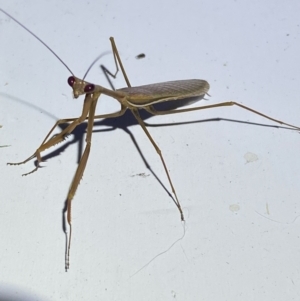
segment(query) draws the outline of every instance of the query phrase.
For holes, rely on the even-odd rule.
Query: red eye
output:
[[[85,93],[89,93],[94,91],[95,87],[95,85],[93,84],[87,84],[89,85],[85,86],[84,91]]]
[[[68,83],[72,88],[75,82],[75,78],[72,76],[71,75],[68,79]]]

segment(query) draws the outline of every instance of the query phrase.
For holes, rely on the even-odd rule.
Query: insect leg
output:
[[[144,123],[140,116],[140,115],[137,109],[131,109],[132,112],[135,117],[154,147],[156,151],[160,157],[169,182],[173,193],[175,197],[175,203],[180,213],[181,219],[183,221],[184,221],[184,217],[182,209],[179,201],[174,187],[170,176],[165,162],[161,151],[151,136]]]
[[[69,225],[70,230],[67,248],[66,253],[66,269],[70,268],[69,267],[70,250],[71,242],[72,228],[71,219],[71,211],[72,199],[73,199],[81,179],[85,170],[89,155],[91,146],[91,140],[95,115],[95,111],[97,103],[98,98],[91,102],[88,114],[87,136],[86,137],[86,146],[83,154],[78,165],[78,166],[70,187],[67,198],[67,221]]]
[[[92,100],[91,97],[86,96],[84,103],[82,114],[79,118],[76,118],[64,119],[57,121],[48,134],[42,143],[39,147],[35,152],[35,153],[22,162],[16,163],[6,163],[9,165],[18,165],[23,164],[36,157],[38,162],[36,168],[35,168],[31,171],[27,173],[23,174],[23,176],[30,174],[38,170],[39,166],[39,163],[42,162],[41,153],[43,151],[63,141],[66,135],[70,134],[76,127],[86,119],[91,103]],[[69,122],[72,121],[63,131],[58,134],[53,136],[48,140],[47,140],[57,125],[67,122]]]
[[[284,125],[297,130],[300,130],[300,127],[295,126],[279,120],[262,113],[251,108],[243,105],[236,102],[230,101],[226,102],[221,103],[204,106],[192,108],[183,109],[168,111],[160,111],[156,110],[153,106],[149,106],[144,108],[146,110],[150,113],[154,115],[163,115],[180,113],[193,111],[221,107],[225,106],[226,107],[233,106],[237,106],[241,108],[263,117],[277,123],[281,125]]]

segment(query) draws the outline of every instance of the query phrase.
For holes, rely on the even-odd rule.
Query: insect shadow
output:
[[[129,128],[132,126],[139,125],[137,121],[130,111],[128,109],[123,115],[117,118],[107,118],[94,123],[93,134],[117,130],[119,129],[123,130],[127,134],[128,134],[131,140],[139,154],[145,166],[154,177],[174,203],[176,202],[173,196],[166,186],[162,182],[146,159],[138,143]],[[84,138],[86,133],[87,123],[85,122],[75,128],[71,135],[72,139],[67,141],[62,145],[48,154],[43,156],[43,162],[60,155],[62,153],[72,144],[78,144],[78,148],[77,163],[79,164],[83,151],[85,142]],[[291,130],[290,128],[281,126],[257,123],[246,121],[215,117],[217,118],[203,119],[183,122],[152,124],[146,121],[145,123],[147,127],[155,127],[178,126],[211,122],[218,122],[222,121],[266,127],[270,128],[285,129]],[[172,108],[170,106],[166,107],[166,103],[156,105],[155,109],[174,109],[186,105],[186,102],[193,103],[196,99],[188,99],[174,106],[172,102]],[[67,199],[66,197],[62,212],[62,229],[66,234],[66,220],[65,215],[67,211]],[[143,121],[144,121],[154,116],[146,111],[141,109],[140,114]],[[70,124],[65,123],[58,126],[62,131]],[[37,167],[38,162],[36,159],[34,163]],[[104,126],[106,129],[97,129]]]

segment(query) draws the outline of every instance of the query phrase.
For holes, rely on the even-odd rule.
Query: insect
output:
[[[72,201],[84,172],[88,160],[91,147],[93,124],[96,119],[109,118],[115,118],[121,116],[128,110],[132,113],[148,138],[159,156],[170,185],[174,197],[174,201],[180,213],[181,220],[184,221],[184,215],[162,153],[158,146],[150,134],[139,113],[142,109],[153,115],[160,115],[175,114],[199,110],[209,109],[228,106],[237,106],[277,123],[290,127],[292,129],[300,130],[299,127],[286,123],[259,112],[253,109],[233,101],[214,104],[190,108],[181,108],[191,103],[198,101],[208,94],[209,86],[208,81],[197,79],[172,81],[146,85],[142,86],[132,87],[125,71],[114,40],[111,36],[110,40],[116,67],[116,73],[111,75],[115,77],[120,68],[127,85],[126,88],[111,90],[84,80],[90,69],[96,61],[94,61],[82,79],[76,77],[70,69],[58,56],[54,51],[32,32],[26,27],[6,12],[0,9],[4,13],[37,39],[55,55],[69,71],[71,75],[68,79],[68,83],[73,90],[74,99],[84,94],[85,96],[81,115],[77,118],[70,118],[58,120],[46,136],[41,144],[33,154],[22,162],[14,163],[7,163],[10,165],[18,165],[23,164],[35,158],[37,159],[37,164],[35,169],[23,175],[30,174],[38,170],[42,161],[41,153],[47,149],[63,141],[66,136],[70,134],[80,124],[87,121],[86,145],[82,155],[67,195],[67,222],[69,226],[68,244],[66,250],[66,270],[69,270],[71,240],[72,234],[72,223],[71,219]],[[98,99],[102,93],[117,100],[121,106],[120,111],[108,114],[95,115],[95,111]],[[58,134],[51,135],[57,126],[66,123],[69,125]],[[159,110],[156,106],[164,103],[168,103],[173,107],[163,110]]]
[[[143,53],[141,53],[137,55],[136,58],[137,59],[141,59],[146,57],[147,56]]]

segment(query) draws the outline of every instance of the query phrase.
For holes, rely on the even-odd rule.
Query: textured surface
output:
[[[140,86],[136,87],[124,88],[118,90],[127,93],[131,102],[138,105],[148,104],[149,105],[161,100],[173,100],[199,96],[204,95],[208,92],[209,88],[207,81],[195,79],[189,80],[182,80],[165,82]]]

